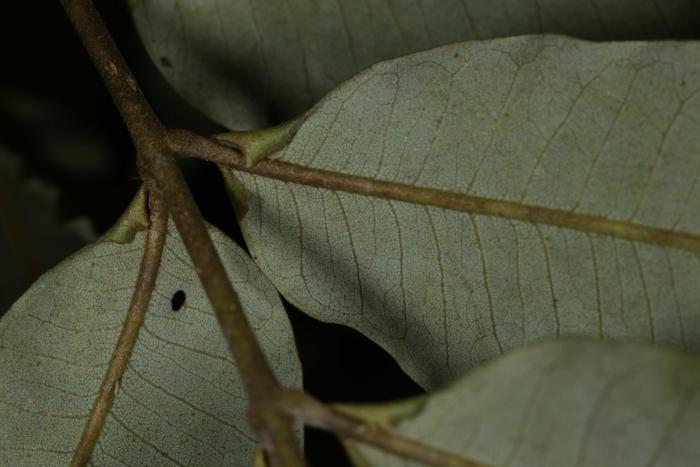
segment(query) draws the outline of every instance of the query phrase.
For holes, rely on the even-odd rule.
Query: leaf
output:
[[[398,2],[394,0],[340,1],[296,0],[214,0],[203,2],[176,0],[131,0],[131,5],[137,29],[152,59],[173,87],[189,102],[217,122],[231,129],[250,129],[268,125],[273,118],[290,118],[306,110],[336,85],[375,63],[452,42],[533,33],[562,33],[590,39],[630,39],[684,37],[696,34],[700,19],[695,0],[660,1],[656,0],[599,0],[587,2],[576,0],[512,0],[500,2],[489,0],[436,0],[416,2]]]
[[[0,259],[0,317],[22,293],[40,274],[95,238],[91,222],[84,218],[74,219],[69,222],[61,222],[58,218],[58,194],[54,188],[38,178],[27,178],[23,172],[19,158],[0,146]]]
[[[374,406],[340,406],[344,410],[369,421],[395,429],[399,434],[489,465],[539,466],[612,465],[621,467],[668,466],[695,466],[700,452],[697,441],[700,431],[700,361],[697,356],[642,346],[576,341],[561,341],[539,344],[503,357],[473,372],[440,391],[414,399]],[[371,448],[348,444],[359,465],[389,467],[410,464]]]
[[[68,465],[112,352],[132,295],[145,239],[146,207],[141,195],[106,237],[80,251],[40,278],[0,322],[0,419],[0,465]],[[94,465],[251,465],[256,447],[255,435],[247,423],[247,399],[219,326],[179,236],[171,223],[156,288],[129,367],[120,384],[113,407],[93,457]],[[290,326],[276,291],[242,250],[216,229],[210,227],[210,233],[259,341],[282,384],[297,388],[301,386],[301,371]],[[184,305],[176,312],[170,300],[180,289],[185,295]]]
[[[288,301],[319,320],[350,325],[384,347],[420,385],[431,389],[496,356],[542,338],[568,336],[635,340],[700,351],[700,261],[700,183],[700,46],[697,42],[629,43],[594,43],[553,36],[536,36],[452,45],[377,65],[340,86],[313,109],[287,147],[274,155],[280,171],[312,169],[323,187],[340,186],[339,178],[361,188],[371,184],[410,203],[310,187],[239,172],[235,174],[250,198],[238,211],[252,256]],[[335,171],[337,185],[327,185],[320,170]],[[229,176],[229,186],[234,193],[242,191]]]

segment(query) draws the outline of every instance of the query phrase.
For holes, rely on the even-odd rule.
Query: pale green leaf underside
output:
[[[601,0],[591,1],[569,0],[432,0],[427,1],[367,0],[208,0],[131,0],[132,10],[137,28],[150,55],[163,74],[181,95],[211,118],[232,129],[247,129],[266,125],[272,116],[288,118],[305,111],[333,87],[374,63],[453,42],[534,33],[557,33],[592,39],[630,39],[682,37],[696,33],[700,18],[695,0]]]
[[[68,465],[105,370],[132,295],[145,239],[143,230],[130,243],[98,242],[80,251],[40,278],[0,322],[0,447],[0,465]],[[94,465],[250,465],[255,451],[255,435],[246,422],[247,399],[220,328],[178,234],[171,223],[158,281],[140,338],[93,457]],[[276,291],[245,253],[216,229],[210,228],[211,235],[267,357],[284,386],[301,387],[301,371],[290,326]],[[180,311],[172,311],[170,297],[180,289],[186,293],[186,303]]]
[[[442,390],[421,398],[383,405],[345,408],[352,413],[393,427],[403,435],[489,465],[518,467],[603,466],[634,467],[695,466],[700,455],[700,446],[697,441],[700,436],[700,361],[697,357],[656,348],[570,341],[536,345],[509,355],[473,372]],[[353,446],[353,452],[368,465],[387,467],[413,465],[368,448]]]
[[[587,214],[695,235],[700,234],[700,59],[699,43],[594,43],[553,36],[532,36],[452,45],[377,65],[334,90],[313,110],[288,147],[275,156],[290,163],[376,179],[561,210],[562,215]],[[452,379],[481,362],[541,338],[570,335],[630,339],[700,350],[700,265],[696,253],[580,231],[311,188],[240,173],[240,180],[253,194],[242,226],[254,258],[286,298],[313,317],[354,327],[387,349],[419,384],[431,388]]]

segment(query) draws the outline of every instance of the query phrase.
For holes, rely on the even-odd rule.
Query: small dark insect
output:
[[[174,293],[171,299],[171,307],[172,311],[178,311],[184,306],[186,299],[186,295],[184,291],[180,290]]]

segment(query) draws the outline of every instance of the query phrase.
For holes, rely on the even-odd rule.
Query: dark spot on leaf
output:
[[[172,63],[168,57],[162,56],[159,60],[162,67],[166,68],[170,68],[172,67]]]
[[[179,290],[174,293],[171,299],[171,305],[172,311],[178,311],[184,306],[186,298],[185,291]]]

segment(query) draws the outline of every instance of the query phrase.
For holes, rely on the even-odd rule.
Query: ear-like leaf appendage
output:
[[[275,153],[275,160],[314,170],[331,171],[380,188],[391,200],[305,186],[244,173],[235,174],[249,195],[241,224],[252,255],[279,290],[291,303],[318,319],[352,326],[383,346],[418,383],[427,388],[439,386],[488,359],[540,339],[563,336],[625,339],[700,350],[700,216],[700,186],[697,182],[700,169],[700,46],[697,42],[595,43],[554,36],[532,36],[452,45],[378,64],[337,88],[316,106],[285,149]],[[415,191],[430,190],[432,206],[416,202]]]
[[[696,465],[700,450],[697,440],[700,435],[700,358],[683,353],[643,346],[565,340],[537,344],[493,361],[438,391],[415,399],[367,406],[339,406],[341,410],[372,423],[389,428],[401,435],[487,465],[548,466],[597,466],[640,467],[649,466],[688,467]],[[376,450],[349,442],[347,446],[357,465],[389,467],[415,465]]]
[[[454,42],[541,33],[565,34],[586,39],[602,40],[680,38],[697,35],[699,19],[695,0],[676,0],[669,2],[654,0],[563,0],[495,2],[491,0],[423,0],[418,2],[335,0],[219,0],[199,1],[150,0],[131,2],[136,26],[150,56],[168,81],[185,99],[213,120],[231,129],[246,130],[268,125],[272,117],[287,119],[301,114],[335,86],[375,63]]]
[[[138,196],[123,218],[102,239],[78,252],[41,277],[14,305],[0,323],[0,465],[68,465],[110,358],[130,302],[145,241],[145,196]],[[175,227],[170,225],[154,294],[128,369],[123,377],[93,457],[95,465],[251,465],[256,447],[255,435],[247,422],[247,399],[217,321]],[[275,289],[241,249],[216,229],[210,227],[210,233],[258,339],[282,385],[301,388],[301,370],[290,325]]]

